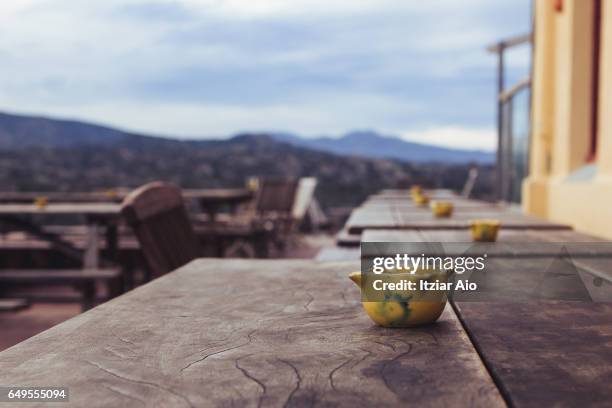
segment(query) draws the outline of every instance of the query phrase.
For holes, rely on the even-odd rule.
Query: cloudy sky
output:
[[[530,0],[213,0],[0,0],[0,110],[86,120],[132,130],[176,137],[224,137],[245,130],[268,130],[296,132],[304,136],[336,136],[353,129],[372,129],[423,142],[464,147],[494,148],[495,118],[495,57],[485,52],[485,46],[501,38],[530,31]],[[511,81],[527,75],[530,54],[526,48],[511,53],[509,66]]]

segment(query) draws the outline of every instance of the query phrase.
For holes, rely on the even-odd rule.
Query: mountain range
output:
[[[332,153],[339,155],[358,156],[370,158],[389,158],[412,162],[468,163],[468,162],[491,163],[494,157],[492,153],[476,150],[467,150],[453,149],[405,141],[396,137],[381,135],[373,131],[355,131],[338,138],[325,137],[315,138],[304,138],[288,133],[270,133],[270,136],[278,141],[301,147]],[[0,112],[0,149],[10,149],[31,146],[64,147],[94,145],[107,145],[145,142],[141,138],[146,137],[149,143],[162,143],[176,140],[137,134],[123,131],[104,126],[75,121],[51,119],[42,117],[12,115]]]
[[[374,131],[353,131],[339,138],[324,137],[316,138],[302,138],[295,135],[284,133],[272,134],[275,139],[298,146],[344,155],[359,156],[373,158],[389,158],[412,162],[466,163],[470,162],[485,163],[492,163],[494,159],[493,153],[477,150],[464,150],[447,148],[424,144],[406,141],[396,137],[382,135]]]
[[[414,183],[457,189],[461,188],[472,165],[455,163],[416,163],[392,159],[362,157],[351,152],[343,155],[280,140],[278,135],[260,134],[243,134],[222,140],[184,140],[150,136],[82,122],[0,113],[0,190],[31,191],[81,191],[119,187],[134,187],[153,180],[166,180],[187,188],[232,187],[243,185],[245,178],[252,176],[315,177],[319,180],[317,195],[323,206],[354,206],[367,196],[381,189]],[[482,183],[475,189],[485,194],[491,189],[489,183],[484,177]],[[484,175],[490,166],[478,163]]]

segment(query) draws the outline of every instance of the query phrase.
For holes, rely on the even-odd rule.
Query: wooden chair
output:
[[[126,221],[132,228],[139,242],[145,259],[153,277],[161,276],[184,265],[194,259],[202,256],[202,248],[191,223],[179,188],[170,184],[159,182],[152,182],[133,191],[125,198],[122,204],[121,212]]]
[[[294,223],[299,224],[305,217],[310,210],[312,206],[317,183],[317,179],[313,177],[304,177],[299,179],[295,192],[295,196],[291,213]]]
[[[223,249],[224,256],[233,257],[252,257],[265,258],[269,256],[270,242],[278,247],[279,239],[291,221],[298,184],[297,180],[290,178],[253,178],[249,181],[257,185],[257,191],[251,204],[244,212],[234,215],[223,221],[217,223],[207,235],[215,235],[218,242],[224,242]]]
[[[258,216],[263,217],[269,216],[276,217],[290,217],[295,201],[296,191],[298,187],[298,181],[290,178],[262,178],[259,182],[259,188],[256,195],[256,202],[255,209]]]
[[[476,183],[479,173],[478,169],[476,168],[471,168],[469,171],[467,180],[466,181],[462,190],[461,197],[466,198],[470,198],[473,189]]]
[[[317,181],[313,178],[302,178],[298,180],[291,178],[259,178],[250,180],[258,187],[253,201],[247,210],[225,219],[220,218],[215,225],[201,223],[197,230],[201,235],[214,238],[217,243],[221,243],[221,250],[226,257],[252,257],[265,258],[269,256],[270,247],[283,251],[296,227],[304,217],[312,200]]]
[[[282,253],[288,245],[298,245],[297,241],[295,241],[297,229],[304,219],[313,199],[318,179],[310,177],[304,177],[299,179],[280,179],[262,180],[260,188],[257,196],[258,202],[257,210],[258,217],[263,220],[272,220],[274,223],[274,244]]]

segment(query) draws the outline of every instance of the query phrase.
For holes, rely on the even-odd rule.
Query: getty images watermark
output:
[[[433,299],[438,299],[442,292],[452,299],[463,301],[496,301],[511,302],[535,300],[558,300],[612,302],[612,249],[610,243],[491,243],[485,244],[463,243],[366,243],[361,245],[362,301],[381,301],[394,296],[417,296],[420,300],[430,292]]]

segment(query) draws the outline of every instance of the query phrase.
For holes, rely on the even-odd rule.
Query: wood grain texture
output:
[[[359,262],[321,264],[311,261],[208,260],[195,261],[178,270],[0,353],[0,384],[69,386],[71,395],[69,406],[154,406],[177,407],[226,406],[391,406],[408,405],[431,406],[501,406],[505,404],[449,305],[437,324],[415,329],[386,329],[375,326],[360,308],[358,291],[347,277],[348,272],[359,269]]]
[[[48,203],[45,207],[41,208],[34,204],[0,204],[0,215],[61,215],[68,214],[112,217],[119,217],[120,205],[112,203]]]
[[[120,202],[122,198],[113,192],[28,192],[8,192],[4,191],[0,193],[0,203],[13,203],[32,204],[36,199],[44,197],[49,203],[75,203],[116,202]]]
[[[532,229],[518,230],[500,229],[497,242],[526,243],[575,243],[604,242],[604,240],[585,234],[580,233],[570,230],[542,230]],[[471,242],[472,238],[469,230],[460,231],[456,230],[424,230],[420,232],[425,240],[431,242]]]
[[[489,255],[502,255],[506,253],[511,256],[527,255],[534,256],[556,256],[565,250],[573,256],[586,257],[612,257],[612,244],[598,238],[568,230],[536,230],[532,229],[516,230],[503,229],[499,231],[497,242],[493,243],[481,244]],[[362,231],[361,242],[429,243],[472,243],[472,238],[469,230],[447,229],[433,230],[429,229],[419,230],[400,230],[369,229]],[[453,250],[463,251],[458,245],[448,250]]]
[[[359,207],[360,209],[364,208],[374,212],[378,211],[379,212],[392,210],[396,211],[412,213],[418,213],[426,215],[430,213],[430,208],[426,207],[418,206],[410,202],[403,202],[399,203],[391,200],[386,200],[384,201],[367,201]],[[486,205],[482,205],[469,202],[456,202],[452,200],[448,200],[453,203],[454,211],[459,212],[466,212],[470,213],[479,212],[487,212],[503,210],[503,207],[499,207],[491,204]]]
[[[513,302],[543,300],[591,301],[592,299],[579,271],[571,259],[547,257],[542,258],[518,257],[491,257],[486,260],[484,271],[476,271],[462,275],[461,279],[467,279],[478,284],[478,291],[455,293],[456,300]]]
[[[105,281],[117,279],[122,275],[119,269],[76,269],[72,270],[50,269],[45,270],[41,269],[27,270],[29,269],[18,269],[10,270],[2,269],[0,272],[0,282],[5,283],[35,283],[39,284],[62,283],[76,283],[86,281]]]
[[[459,200],[464,198],[460,196],[452,190],[446,189],[427,189],[422,192],[427,195],[433,199],[455,199]],[[409,189],[383,189],[378,193],[370,197],[376,198],[391,199],[397,198],[410,197],[410,193]]]
[[[563,302],[479,303],[457,303],[457,308],[463,321],[500,386],[512,404],[518,407],[609,407],[612,400],[612,310],[611,303]]]
[[[555,230],[572,229],[567,225],[554,223],[518,213],[501,211],[491,212],[469,212],[460,213],[448,218],[435,218],[430,214],[425,213],[421,214],[412,212],[388,211],[375,212],[362,208],[352,212],[345,227],[351,234],[361,233],[364,229],[468,229],[473,219],[488,218],[498,219],[501,223],[501,229],[530,229]]]
[[[385,197],[370,196],[363,202],[362,206],[381,206],[404,207],[423,208],[416,205],[410,195],[406,195],[404,196],[391,198]],[[456,197],[458,198],[433,198],[452,202],[456,206],[460,208],[494,208],[499,209],[510,208],[506,205],[494,203]]]
[[[84,203],[107,202],[120,202],[129,194],[130,190],[121,188],[104,191],[76,192],[0,192],[0,203],[25,203],[30,204],[39,197],[43,197],[52,203]],[[244,188],[221,188],[217,189],[182,189],[183,198],[190,199],[214,200],[233,201],[249,200],[253,196],[252,192]]]

